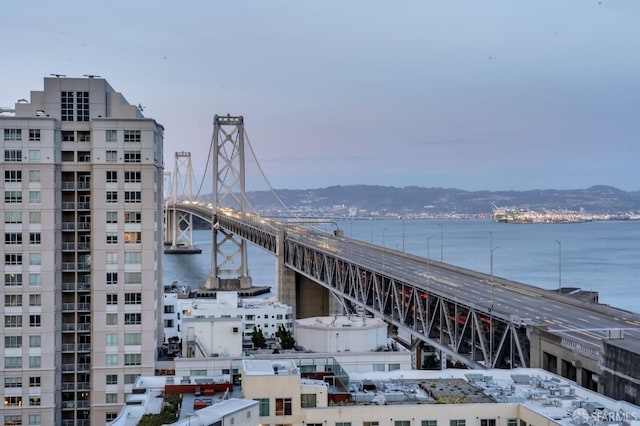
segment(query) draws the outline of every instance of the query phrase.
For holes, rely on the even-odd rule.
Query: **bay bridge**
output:
[[[276,265],[277,294],[280,301],[292,306],[296,317],[368,313],[384,320],[397,340],[410,349],[417,350],[423,343],[439,351],[442,355],[473,368],[540,367],[575,381],[581,386],[637,404],[640,398],[640,315],[525,284],[348,238],[339,232],[329,233],[296,223],[273,219],[248,210],[245,189],[245,152],[247,143],[243,116],[215,116],[210,158],[214,189],[210,200],[200,200],[191,183],[190,153],[176,153],[176,164],[166,198],[166,239],[173,249],[192,248],[193,216],[198,217],[211,224],[212,234],[211,272],[206,284],[207,289],[251,288],[251,279],[248,275],[246,244],[253,244],[272,254]]]

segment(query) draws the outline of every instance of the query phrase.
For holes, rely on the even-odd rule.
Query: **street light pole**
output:
[[[384,227],[382,233],[383,250],[382,255],[382,268],[384,271],[385,267],[385,253],[386,249],[385,238],[385,233],[388,228],[389,227]]]
[[[430,240],[432,237],[433,236],[428,236],[427,239],[427,277],[429,283],[430,277]]]
[[[404,254],[405,250],[405,220],[403,217],[402,222],[402,251]]]
[[[562,291],[562,246],[561,241],[557,240],[554,241],[558,244],[558,290],[560,294]]]
[[[493,261],[494,255],[493,254],[495,250],[499,248],[500,247],[493,247],[491,248],[490,259],[490,271],[491,299],[491,309],[493,309],[494,305],[494,285],[493,265]]]
[[[444,250],[443,241],[443,226],[442,224],[438,224],[438,225],[440,228],[440,253],[441,251],[440,261],[443,262],[443,254]]]

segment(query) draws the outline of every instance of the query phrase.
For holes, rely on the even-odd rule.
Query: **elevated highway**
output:
[[[334,293],[346,313],[354,313],[362,308],[386,321],[405,345],[416,348],[423,341],[453,358],[473,367],[541,367],[571,379],[588,388],[636,403],[640,386],[637,369],[632,366],[640,353],[640,314],[575,299],[569,296],[362,242],[223,208],[214,213],[208,204],[185,202],[175,204],[176,209],[199,216],[225,232],[232,233],[274,254],[284,279],[278,283],[278,293],[282,302],[292,305],[298,316],[329,314],[333,301],[329,293]],[[626,396],[613,395],[611,389],[624,381]],[[630,361],[622,360],[628,353]],[[330,290],[321,293],[318,288]]]

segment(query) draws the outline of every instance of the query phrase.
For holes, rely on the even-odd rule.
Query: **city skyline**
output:
[[[629,1],[616,3],[608,1],[516,4],[502,0],[488,4],[409,1],[397,6],[381,2],[318,3],[268,2],[221,3],[195,2],[188,7],[176,2],[158,2],[153,8],[121,1],[75,3],[68,0],[50,4],[11,3],[5,6],[0,21],[6,35],[0,43],[11,65],[0,84],[0,107],[11,107],[19,98],[29,99],[28,88],[39,91],[42,77],[57,73],[72,77],[95,74],[105,78],[126,95],[129,103],[143,106],[143,114],[165,125],[165,168],[172,171],[174,151],[192,151],[196,174],[204,170],[216,114],[244,115],[249,139],[267,178],[275,188],[301,189],[354,184],[397,186],[449,187],[470,190],[578,189],[607,184],[626,191],[638,190],[638,125],[633,111],[639,97],[640,29],[636,24],[640,5]]]

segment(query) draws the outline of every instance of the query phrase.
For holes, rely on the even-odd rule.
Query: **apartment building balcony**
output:
[[[81,373],[90,371],[90,364],[86,363],[74,363],[70,364],[62,364],[62,373],[76,372]]]
[[[81,222],[63,222],[62,225],[62,232],[66,231],[68,232],[77,230],[80,231],[90,231],[91,229],[91,223]]]
[[[90,183],[89,182],[73,181],[66,181],[62,183],[62,190],[65,191],[69,191],[82,190],[86,191],[91,189]]]
[[[63,262],[62,265],[62,272],[72,272],[76,271],[83,272],[87,272],[91,270],[91,268],[90,263],[86,262],[77,262],[79,263],[71,262]]]
[[[65,252],[84,251],[89,251],[91,250],[91,246],[90,242],[63,242],[62,245],[62,251]]]
[[[62,332],[71,333],[78,331],[79,332],[90,332],[91,330],[91,324],[85,323],[76,324],[78,323],[63,323],[62,326]]]
[[[78,420],[63,419],[61,425],[64,426],[90,426],[90,421],[87,419],[76,419]]]
[[[91,291],[91,286],[90,282],[81,282],[77,283],[63,283],[62,286],[62,291],[65,292],[73,292],[77,291],[82,292],[87,292]]]
[[[90,209],[90,203],[88,202],[62,202],[62,206],[61,206],[63,211],[89,211]]]

